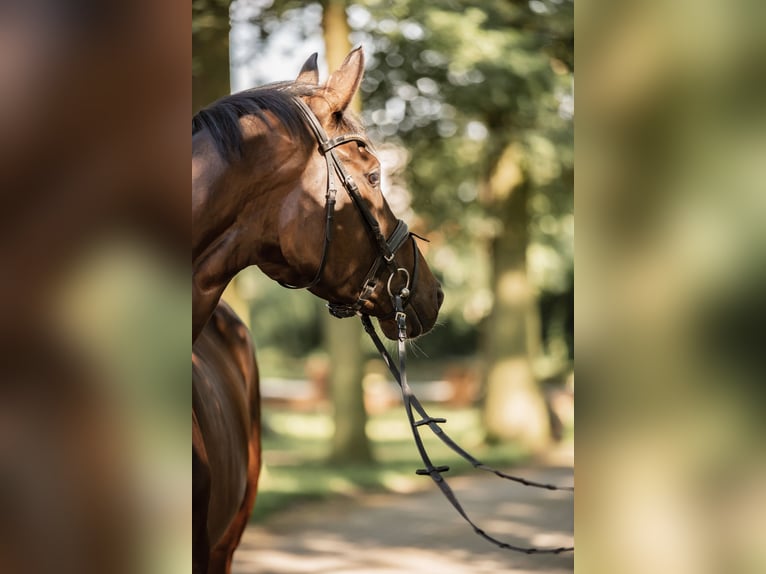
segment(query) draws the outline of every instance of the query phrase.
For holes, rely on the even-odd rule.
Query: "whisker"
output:
[[[430,358],[429,356],[417,342],[412,339],[407,340],[407,345],[412,352],[413,356],[425,358]]]

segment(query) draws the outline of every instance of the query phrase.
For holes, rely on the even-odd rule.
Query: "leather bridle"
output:
[[[360,193],[357,184],[345,168],[335,152],[336,147],[355,141],[368,148],[370,144],[363,135],[354,133],[329,138],[314,113],[302,99],[295,97],[294,101],[312,132],[318,143],[318,150],[325,160],[327,168],[327,189],[325,199],[325,232],[322,255],[319,266],[312,280],[304,285],[297,286],[279,282],[285,287],[293,289],[309,289],[317,285],[321,279],[327,260],[329,248],[333,235],[333,222],[335,209],[338,178],[359,212],[365,226],[376,246],[377,256],[366,275],[357,299],[354,303],[343,303],[331,302],[327,305],[330,313],[335,317],[344,318],[362,314],[365,307],[379,284],[378,276],[382,267],[386,267],[390,273],[387,282],[388,292],[393,301],[394,296],[391,289],[392,279],[401,273],[405,279],[404,286],[399,289],[398,293],[406,303],[411,295],[417,280],[418,264],[418,251],[414,243],[414,237],[403,220],[399,219],[395,228],[388,238],[383,235],[379,222],[370,210]],[[396,254],[409,238],[413,243],[413,264],[412,275],[406,268],[398,266],[395,260]]]

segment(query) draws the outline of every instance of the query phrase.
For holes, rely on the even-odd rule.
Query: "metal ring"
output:
[[[391,282],[393,278],[397,273],[401,272],[405,274],[406,278],[405,284],[399,294],[403,294],[405,290],[409,291],[409,287],[410,277],[409,272],[404,268],[399,267],[394,273],[392,273],[389,277],[387,284],[387,290],[390,297],[394,299],[394,294],[392,293],[391,286]]]

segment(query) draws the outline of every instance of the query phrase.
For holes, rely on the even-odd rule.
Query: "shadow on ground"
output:
[[[528,555],[499,549],[474,534],[470,526],[460,518],[434,484],[425,491],[409,495],[378,494],[305,504],[270,517],[263,523],[249,527],[235,556],[233,572],[237,574],[338,573],[375,574],[394,573],[485,574],[501,572],[551,574],[571,573],[574,569],[574,554],[546,555]],[[470,517],[491,535],[515,545],[552,547],[573,546],[573,496],[571,492],[529,488],[480,472],[468,477],[458,477],[449,481]],[[513,474],[540,482],[573,485],[572,457],[570,449],[534,467],[511,470]]]

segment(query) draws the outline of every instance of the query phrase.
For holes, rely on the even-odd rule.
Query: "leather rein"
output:
[[[412,275],[405,268],[397,266],[394,260],[396,253],[409,238],[414,243],[414,236],[402,220],[398,220],[395,228],[387,240],[383,235],[378,222],[365,203],[353,179],[343,166],[334,151],[337,146],[354,141],[368,146],[366,138],[358,134],[348,134],[329,139],[312,110],[298,97],[293,99],[301,111],[318,142],[320,152],[326,160],[328,177],[325,213],[326,224],[323,251],[319,267],[313,279],[303,287],[279,283],[290,289],[311,288],[319,282],[326,263],[328,250],[332,237],[333,219],[337,190],[336,175],[358,209],[378,248],[378,256],[366,276],[359,296],[354,304],[327,303],[332,316],[343,318],[359,315],[363,326],[400,388],[409,423],[417,449],[425,467],[416,471],[418,475],[430,476],[456,511],[473,529],[475,533],[500,548],[531,554],[556,554],[573,551],[574,547],[543,548],[518,546],[497,539],[479,527],[468,515],[442,474],[449,470],[449,466],[437,466],[431,461],[420,433],[420,428],[426,426],[447,446],[475,468],[527,486],[551,490],[574,491],[574,486],[559,486],[536,482],[504,473],[481,462],[458,445],[440,426],[447,419],[431,417],[414,394],[407,381],[406,368],[406,315],[404,310],[417,279],[418,251],[413,244],[414,260]],[[377,275],[384,264],[390,272],[387,282],[387,291],[392,300],[398,332],[397,343],[399,363],[398,368],[374,328],[370,316],[362,311],[378,284]],[[399,274],[404,274],[405,284],[397,290],[392,289],[392,279]],[[415,412],[419,417],[416,421]]]
[[[476,534],[500,548],[530,554],[556,554],[573,551],[574,547],[539,548],[518,546],[499,540],[482,529],[471,519],[460,503],[456,495],[442,474],[448,471],[449,467],[445,465],[439,466],[434,465],[429,456],[420,433],[420,428],[426,426],[449,448],[471,464],[474,468],[492,473],[501,478],[517,482],[527,486],[551,490],[574,491],[574,487],[541,483],[510,475],[486,465],[471,455],[452,439],[439,425],[446,422],[446,419],[433,417],[428,414],[408,384],[406,372],[406,317],[401,296],[393,294],[398,330],[397,345],[399,361],[398,369],[378,335],[368,315],[361,315],[362,324],[400,388],[405,409],[416,446],[425,468],[416,470],[416,474],[430,476],[456,511],[473,529]],[[421,417],[416,420],[415,412]]]

